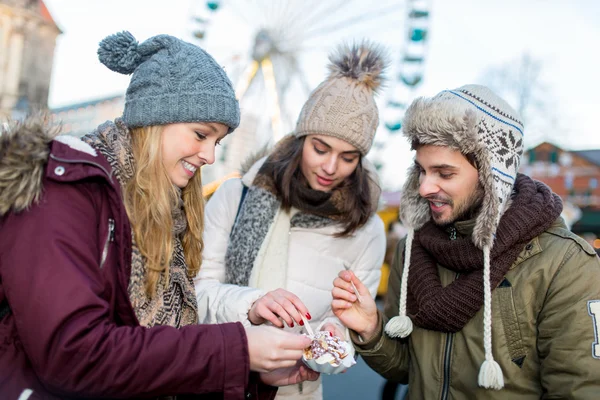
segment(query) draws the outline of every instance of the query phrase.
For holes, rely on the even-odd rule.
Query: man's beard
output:
[[[475,192],[462,203],[457,205],[455,209],[453,208],[452,212],[449,218],[439,221],[434,218],[432,212],[432,219],[435,224],[442,227],[448,227],[458,221],[466,221],[475,218],[479,212],[483,201],[484,190],[480,184],[478,184]],[[455,207],[455,203],[453,202],[451,207]]]

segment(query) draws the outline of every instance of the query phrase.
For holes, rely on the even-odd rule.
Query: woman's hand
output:
[[[267,293],[253,303],[248,313],[248,317],[251,323],[255,325],[259,325],[267,321],[278,327],[283,328],[282,319],[290,327],[294,327],[294,320],[300,325],[304,325],[301,314],[305,316],[309,321],[311,318],[307,308],[297,296],[286,290],[280,288]]]
[[[270,372],[280,368],[286,368],[295,366],[303,354],[303,350],[311,344],[311,339],[307,336],[288,332],[268,326],[253,326],[246,329],[250,362],[250,369],[259,372]]]
[[[261,373],[260,376],[263,383],[273,386],[284,386],[297,384],[304,381],[312,381],[317,380],[320,374],[310,369],[303,364],[302,361],[298,361],[294,366],[286,368],[280,368],[268,373]]]
[[[376,304],[369,291],[355,275],[352,271],[341,271],[338,276],[334,281],[334,287],[332,291],[333,300],[331,305],[334,313],[343,324],[349,328],[357,332],[364,340],[368,340],[374,333],[377,327],[378,319]],[[353,282],[360,295],[362,301],[359,302],[351,282]]]

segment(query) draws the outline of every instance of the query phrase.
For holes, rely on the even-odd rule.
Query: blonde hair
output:
[[[132,129],[131,138],[132,150],[136,163],[134,175],[127,183],[124,190],[124,202],[138,248],[144,257],[147,270],[145,280],[146,293],[151,297],[155,294],[160,275],[164,272],[167,285],[169,280],[169,268],[174,249],[173,221],[172,210],[179,205],[179,197],[177,189],[170,180],[162,163],[162,138],[163,126],[151,126]],[[182,196],[187,225],[182,241],[188,276],[195,277],[200,268],[203,246],[202,234],[203,228],[204,202],[202,191],[201,174],[199,170],[183,190]]]

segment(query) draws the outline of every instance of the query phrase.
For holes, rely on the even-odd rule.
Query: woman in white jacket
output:
[[[385,234],[382,221],[375,213],[380,193],[375,171],[364,157],[370,149],[378,123],[378,112],[374,99],[385,65],[380,49],[368,43],[341,47],[330,58],[330,75],[311,94],[300,114],[295,131],[278,143],[268,156],[255,162],[241,179],[229,179],[217,190],[206,206],[205,219],[203,265],[195,281],[200,321],[207,324],[241,320],[246,325],[268,323],[287,329],[302,330],[303,314],[315,330],[326,330],[348,340],[347,330],[333,314],[330,306],[333,281],[341,270],[351,269],[375,296],[385,251]],[[321,380],[280,389],[276,398],[322,399]]]

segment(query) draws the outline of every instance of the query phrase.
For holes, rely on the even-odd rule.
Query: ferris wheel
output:
[[[225,166],[221,175],[237,169],[247,154],[275,142],[294,128],[297,116],[308,95],[326,75],[327,53],[340,43],[368,39],[383,45],[388,51],[392,67],[387,71],[387,84],[378,97],[382,124],[377,137],[398,132],[402,126],[400,122],[411,92],[423,79],[428,34],[429,0],[328,0],[194,0],[192,11],[192,34],[226,69],[233,82],[242,112],[241,124],[236,133],[221,152],[220,159]],[[376,139],[375,152],[379,146]]]

